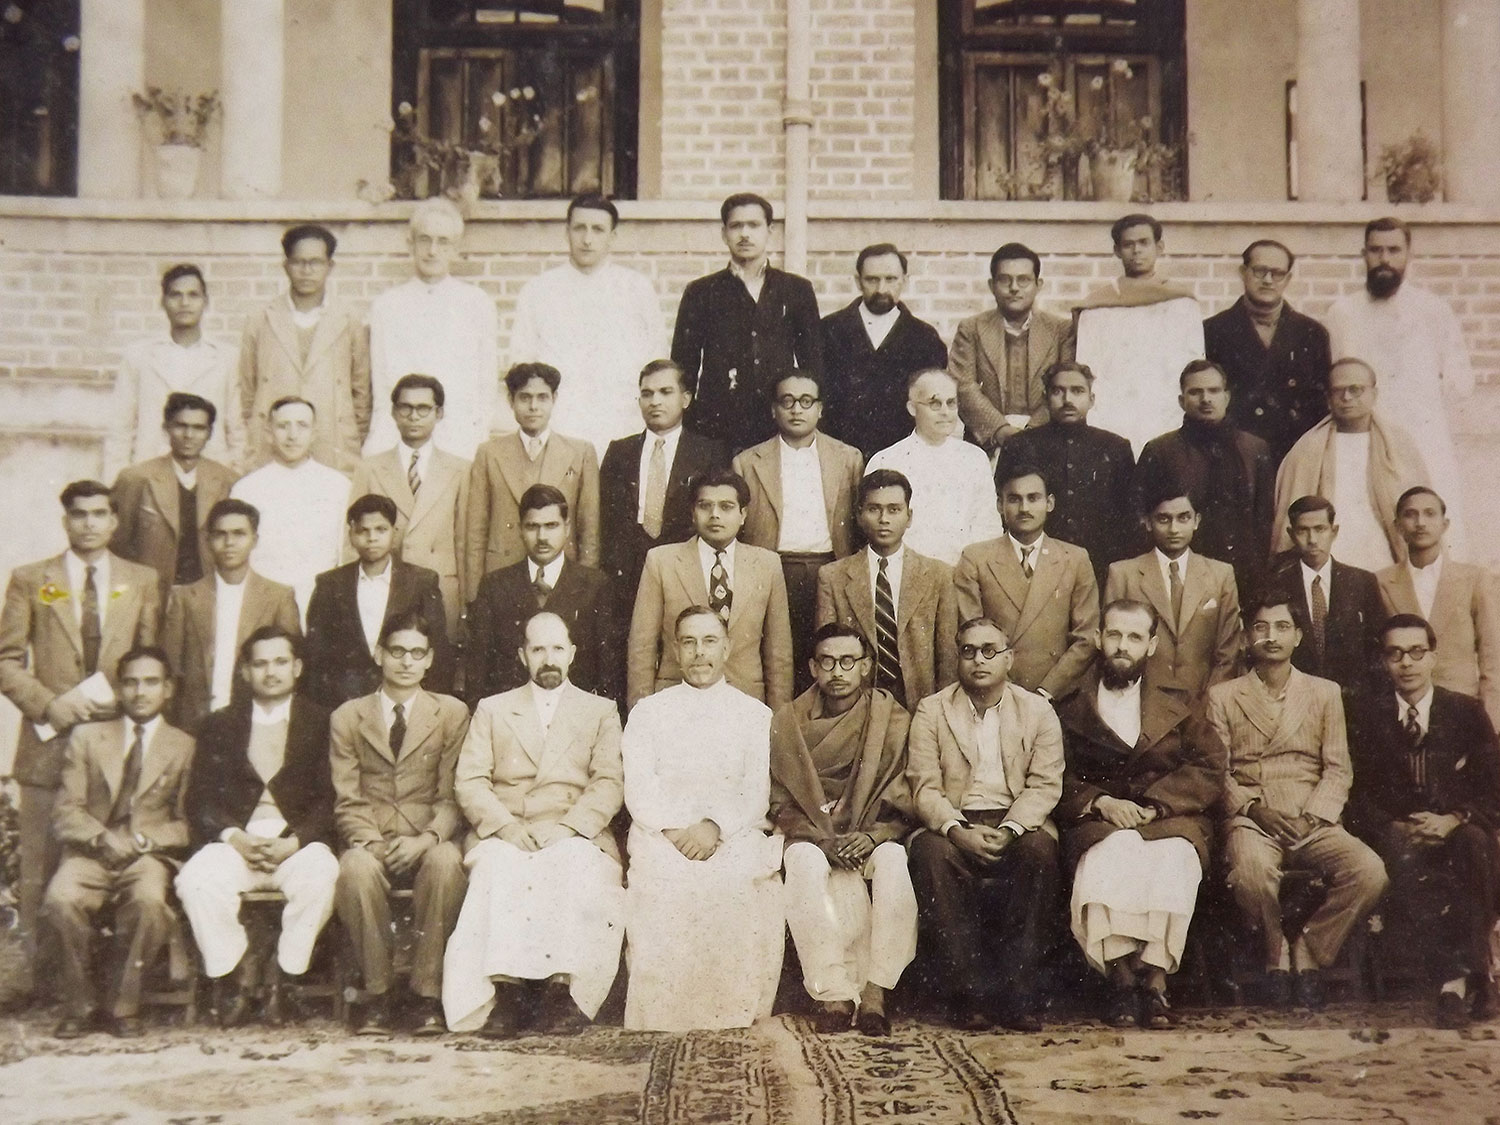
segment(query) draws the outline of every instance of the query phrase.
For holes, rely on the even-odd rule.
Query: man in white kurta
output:
[[[528,280],[518,296],[511,333],[509,363],[545,361],[560,370],[569,395],[559,400],[554,423],[560,431],[592,441],[600,458],[611,441],[633,432],[638,425],[637,380],[645,363],[668,354],[660,298],[648,277],[609,260],[619,218],[614,204],[602,196],[584,195],[571,201],[565,218],[570,261]]]
[[[311,451],[315,425],[314,408],[303,399],[287,398],[274,403],[268,419],[273,460],[235,483],[230,496],[251,503],[261,514],[258,538],[250,563],[260,575],[293,588],[304,622],[317,574],[339,565],[350,484],[349,477],[312,459]]]
[[[945,372],[934,369],[917,374],[909,384],[907,408],[915,423],[913,434],[872,456],[865,468],[866,474],[884,468],[902,473],[912,485],[911,522],[904,541],[912,550],[955,566],[965,546],[1003,534],[989,459],[980,447],[967,443],[958,436],[957,382]]]
[[[473,829],[464,860],[470,876],[462,910],[444,955],[443,1006],[450,1031],[480,1030],[486,1038],[504,1039],[530,1027],[556,1034],[579,1030],[595,1016],[616,977],[625,924],[622,861],[609,826],[623,800],[619,717],[614,702],[581,691],[566,678],[576,652],[561,616],[543,611],[527,621],[520,655],[530,678],[524,686],[480,700],[458,760],[454,795]]]
[[[1367,226],[1363,251],[1367,272],[1365,289],[1345,295],[1334,302],[1326,315],[1334,359],[1357,358],[1369,364],[1378,375],[1382,413],[1400,423],[1415,440],[1431,474],[1433,486],[1447,499],[1451,530],[1446,544],[1450,556],[1467,558],[1464,484],[1449,418],[1474,391],[1474,377],[1462,329],[1451,307],[1440,297],[1405,280],[1410,248],[1410,231],[1396,219],[1378,219]]]
[[[375,298],[369,310],[372,398],[375,407],[363,453],[367,458],[396,446],[399,436],[391,416],[383,410],[398,380],[406,374],[428,374],[442,381],[445,392],[444,415],[432,439],[439,448],[468,460],[489,436],[498,399],[497,316],[494,300],[479,287],[452,277],[449,271],[463,232],[463,220],[453,203],[439,197],[419,203],[410,220],[409,241],[415,276]]]
[[[627,844],[630,866],[626,903],[629,977],[625,1016],[626,1029],[672,1031],[742,1027],[770,1014],[779,977],[784,940],[780,838],[768,835],[770,708],[727,684],[722,675],[729,640],[722,620],[708,607],[687,607],[676,621],[676,640],[684,681],[641,700],[631,712],[623,737],[625,804],[633,820]]]

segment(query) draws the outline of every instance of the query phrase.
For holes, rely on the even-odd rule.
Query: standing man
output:
[[[172,876],[188,846],[189,830],[182,808],[195,746],[191,737],[167,724],[161,714],[172,690],[171,670],[161,649],[137,646],[121,656],[116,668],[121,718],[78,726],[69,736],[57,802],[51,813],[52,831],[64,851],[61,864],[47,886],[42,912],[57,940],[61,962],[60,990],[66,1013],[53,1032],[60,1039],[82,1038],[101,1020],[117,1038],[137,1038],[143,1033],[139,1013],[144,976],[156,963],[175,925],[168,897]],[[106,903],[114,905],[112,987],[105,1012],[98,1011],[91,952],[95,937],[94,918]]]
[[[1059,885],[1057,833],[1049,817],[1061,794],[1064,760],[1060,727],[1053,709],[1041,698],[1007,681],[1013,655],[1005,632],[986,618],[973,618],[958,626],[958,683],[920,702],[911,725],[907,776],[918,818],[925,829],[910,842],[910,862],[925,942],[939,954],[956,1027],[982,1031],[994,1022],[1019,1031],[1039,1031],[1036,986],[1038,961],[1048,945]]]
[[[986,616],[1004,631],[1011,647],[1010,681],[1049,700],[1067,695],[1093,661],[1099,644],[1099,594],[1087,553],[1080,548],[1045,535],[1045,527],[1054,501],[1046,477],[1033,466],[1019,465],[1001,483],[1000,507],[1006,534],[966,548],[953,575],[960,619]]]
[[[453,680],[453,661],[447,638],[437,574],[392,557],[396,511],[392,499],[372,494],[358,498],[347,510],[346,521],[349,541],[357,556],[356,560],[318,575],[307,611],[306,660],[309,672],[303,688],[309,697],[331,711],[347,701],[370,694],[381,686],[376,645],[387,621],[414,612],[428,619],[434,657],[424,681],[430,691],[447,691]]]
[[[781,560],[793,630],[794,681],[799,692],[810,686],[811,635],[814,629],[818,569],[853,552],[854,506],[864,460],[857,449],[819,433],[824,404],[820,379],[811,373],[788,373],[776,381],[770,407],[779,435],[737,454],[732,467],[750,486],[750,503],[741,533],[744,543],[778,552]]]
[[[299,636],[301,618],[292,588],[269,580],[250,569],[250,559],[257,541],[260,518],[257,509],[241,500],[225,498],[208,512],[207,528],[212,572],[191,585],[174,587],[168,596],[161,632],[161,643],[178,675],[171,710],[175,725],[195,735],[204,717],[244,697],[245,682],[238,672],[239,652],[251,633],[271,624]]]
[[[1426,487],[1414,487],[1399,497],[1396,508],[1397,524],[1407,546],[1408,560],[1376,573],[1384,609],[1389,613],[1415,614],[1428,621],[1443,642],[1433,670],[1433,680],[1441,687],[1481,700],[1493,725],[1500,717],[1500,608],[1493,590],[1493,579],[1483,568],[1444,557],[1444,541],[1450,525],[1443,497]]]
[[[1036,465],[1051,486],[1054,506],[1046,520],[1053,536],[1086,549],[1100,587],[1110,564],[1130,555],[1139,535],[1132,517],[1134,456],[1128,439],[1088,424],[1088,416],[1095,403],[1093,371],[1072,361],[1061,361],[1048,367],[1042,376],[1049,418],[1045,425],[1029,427],[1005,441],[996,468],[997,483],[1013,476],[1018,465]]]
[[[629,981],[625,1014],[626,1029],[672,1031],[742,1027],[770,1015],[780,973],[785,929],[781,878],[782,840],[768,835],[770,707],[731,686],[724,673],[733,642],[719,613],[706,605],[689,605],[676,615],[674,664],[682,669],[682,681],[642,700],[631,712],[622,740],[625,804],[632,820],[627,844],[631,867],[626,899]]]
[[[161,305],[167,319],[170,334],[139,341],[126,348],[115,384],[109,412],[114,424],[105,442],[105,475],[114,476],[128,465],[149,460],[170,452],[157,426],[169,398],[175,394],[189,394],[207,401],[221,422],[221,432],[206,435],[206,454],[217,462],[236,467],[242,463],[245,442],[243,413],[239,403],[234,348],[203,336],[201,322],[208,305],[207,286],[198,266],[180,263],[169,268],[161,278]]]
[[[124,468],[111,489],[120,518],[110,549],[119,556],[153,568],[159,576],[159,598],[165,603],[170,586],[194,583],[204,576],[207,541],[206,518],[213,506],[228,496],[236,475],[227,467],[201,455],[214,429],[216,411],[212,403],[191,393],[173,392],[167,396],[161,421],[171,447],[167,454]]]
[[[467,510],[470,462],[436,447],[432,440],[434,429],[444,416],[446,398],[443,383],[429,375],[410,374],[400,377],[391,393],[392,414],[399,439],[395,447],[366,458],[353,473],[351,500],[371,493],[392,498],[397,508],[395,556],[401,561],[428,568],[438,574],[449,638],[456,638],[463,608],[461,568]]]
[[[304,399],[316,416],[310,454],[323,464],[342,471],[356,464],[371,418],[370,359],[366,329],[352,309],[326,294],[337,240],[326,228],[308,223],[289,229],[282,238],[289,292],[250,317],[244,332],[239,357],[239,398],[244,417],[247,447],[242,469],[258,468],[274,455],[269,421],[276,402],[288,397]]]
[[[523,363],[512,367],[505,377],[510,406],[520,429],[487,440],[477,452],[470,472],[464,567],[465,602],[473,601],[483,576],[522,560],[526,554],[519,530],[518,500],[531,485],[546,484],[561,490],[574,514],[566,553],[588,566],[597,566],[599,555],[599,482],[596,455],[591,443],[552,432],[551,419],[561,380],[558,370],[544,363]]]
[[[479,286],[453,278],[450,269],[458,254],[465,223],[457,207],[447,198],[430,198],[417,203],[409,220],[408,243],[415,276],[375,297],[368,312],[372,405],[385,402],[401,378],[414,372],[440,376],[449,407],[433,439],[440,448],[467,461],[490,433],[496,407],[497,341],[498,331],[495,301]],[[387,414],[373,419],[362,450],[367,458],[386,451],[398,443],[399,428]]]
[[[593,1019],[616,977],[626,922],[622,859],[610,824],[624,801],[620,722],[613,702],[581,691],[568,679],[573,648],[564,621],[554,613],[541,611],[526,622],[521,653],[529,682],[479,703],[459,758],[455,793],[473,831],[465,843],[469,886],[444,962],[444,1006],[450,1031],[479,1030],[486,1038],[507,1039],[530,1026],[555,1035],[581,1030]]]
[[[953,643],[958,622],[951,567],[905,547],[903,540],[911,521],[911,486],[904,476],[891,470],[874,470],[860,482],[857,520],[866,544],[865,549],[819,570],[816,619],[820,628],[835,622],[859,629],[870,647],[872,663],[870,686],[888,691],[909,711],[923,698],[955,681],[956,659]]]
[[[1227,372],[1230,394],[1229,419],[1242,430],[1267,442],[1273,463],[1279,465],[1292,445],[1323,417],[1325,380],[1332,360],[1328,331],[1317,320],[1296,311],[1283,298],[1296,260],[1291,250],[1275,240],[1259,239],[1243,250],[1240,272],[1244,294],[1230,307],[1204,321],[1205,356]]]
[[[12,772],[20,788],[19,821],[21,868],[19,903],[23,942],[34,967],[37,935],[36,924],[44,890],[59,860],[59,845],[50,828],[53,804],[61,779],[68,732],[77,725],[113,717],[117,712],[114,675],[121,657],[133,647],[152,644],[156,638],[159,612],[157,573],[111,554],[107,549],[118,523],[112,492],[101,482],[87,480],[70,483],[59,496],[69,548],[61,555],[18,567],[12,572],[0,617],[0,691],[23,713]]]
[[[1224,830],[1229,887],[1243,915],[1264,944],[1268,993],[1274,1006],[1321,1007],[1323,996],[1319,971],[1334,963],[1348,934],[1378,901],[1388,881],[1379,856],[1339,825],[1352,780],[1343,705],[1337,684],[1301,673],[1292,665],[1292,654],[1303,638],[1298,612],[1285,598],[1273,594],[1247,608],[1244,619],[1252,671],[1210,688],[1207,716],[1230,754],[1223,808],[1227,818]],[[1290,942],[1284,932],[1279,895],[1282,872],[1288,869],[1312,869],[1329,888],[1324,900]]]
[[[630,389],[644,364],[664,354],[667,339],[658,295],[649,277],[610,260],[620,218],[614,202],[600,194],[583,194],[570,201],[564,218],[569,261],[529,279],[518,294],[511,331],[509,363],[542,362],[558,368],[571,393],[559,403],[557,418],[562,430],[592,442],[601,458],[610,443],[633,429],[636,413]]]
[[[257,570],[269,579],[293,587],[299,607],[306,613],[317,574],[338,565],[343,537],[343,518],[350,482],[344,474],[312,458],[318,417],[310,401],[290,396],[272,403],[265,423],[271,435],[272,461],[237,481],[231,489],[231,497],[245,501],[261,513],[260,531],[252,560]]]
[[[773,714],[771,732],[772,821],[787,843],[784,860],[787,921],[798,951],[805,988],[817,1004],[816,1026],[825,1033],[847,1030],[853,1021],[864,1035],[889,1035],[884,1000],[916,953],[917,905],[902,841],[915,825],[905,776],[909,716],[889,692],[869,687],[873,669],[870,649],[859,630],[834,622],[817,630],[812,661],[815,686]]]
[[[444,948],[458,918],[466,882],[459,846],[454,841],[462,821],[454,797],[455,768],[470,720],[465,706],[454,697],[427,692],[421,684],[432,663],[436,638],[429,620],[415,612],[387,619],[375,653],[383,677],[379,691],[341,705],[331,718],[331,766],[335,796],[335,821],[344,845],[336,890],[336,910],[347,933],[367,992],[373,996],[356,1021],[356,1034],[386,1034],[394,1028],[403,1007],[411,1007],[417,1035],[440,1035],[445,1025],[440,1001]],[[393,928],[388,897],[392,887],[411,887],[416,935],[406,1004],[391,994]]]
[[[821,376],[823,357],[818,305],[811,284],[804,278],[782,272],[768,265],[767,248],[773,219],[771,204],[759,195],[740,193],[729,196],[721,206],[722,237],[732,256],[728,268],[693,281],[684,289],[675,322],[671,355],[697,388],[689,419],[696,430],[720,440],[736,452],[772,436],[773,429],[763,407],[775,378],[792,369],[807,369]]]
[[[793,698],[792,645],[786,589],[780,562],[774,552],[737,541],[749,501],[749,489],[742,477],[727,469],[697,477],[692,485],[695,536],[685,543],[656,547],[648,554],[637,595],[628,638],[626,704],[631,709],[644,697],[683,680],[675,632],[681,612],[691,605],[707,605],[721,618],[733,647],[722,656],[722,670],[730,685],[775,709]]]
[[[826,432],[858,448],[865,459],[904,437],[908,431],[905,406],[907,381],[917,370],[946,367],[948,352],[934,326],[916,318],[900,300],[908,274],[908,258],[892,243],[880,243],[862,248],[856,259],[856,279],[861,297],[821,321],[825,381],[829,400]]]
[[[1327,318],[1334,356],[1362,359],[1381,374],[1383,411],[1400,420],[1417,442],[1432,474],[1432,484],[1449,502],[1454,525],[1448,548],[1461,559],[1466,551],[1462,474],[1448,415],[1473,394],[1474,380],[1466,342],[1459,321],[1446,300],[1404,279],[1410,262],[1411,231],[1403,221],[1389,216],[1371,221],[1365,228],[1363,255],[1367,273],[1364,290],[1344,295],[1331,305]]]
[[[1294,444],[1277,471],[1275,511],[1279,513],[1300,496],[1317,495],[1330,499],[1344,516],[1339,551],[1340,560],[1374,572],[1406,559],[1406,547],[1394,517],[1397,498],[1410,487],[1432,483],[1423,454],[1401,421],[1377,409],[1378,391],[1375,371],[1362,360],[1339,360],[1328,374],[1328,415]],[[1279,529],[1272,547],[1277,553],[1293,547],[1285,531]]]
[[[1070,321],[1033,308],[1043,284],[1039,256],[1023,243],[1004,244],[991,257],[989,287],[997,307],[959,322],[948,367],[958,382],[960,414],[969,434],[992,455],[1008,438],[1047,419],[1047,394],[1041,375],[1055,363],[1073,359],[1073,327]]]
[[[915,374],[908,385],[906,410],[914,422],[914,429],[906,438],[874,454],[865,468],[895,470],[912,484],[912,524],[907,535],[911,547],[950,566],[956,564],[964,547],[1001,533],[990,463],[983,451],[957,437],[959,399],[956,380],[944,370],[930,369]]]
[[[1146,443],[1136,468],[1135,485],[1137,496],[1157,495],[1166,482],[1174,480],[1201,499],[1200,522],[1194,543],[1205,556],[1231,564],[1240,590],[1257,589],[1264,573],[1275,514],[1273,506],[1276,466],[1264,441],[1237,428],[1228,418],[1230,395],[1224,370],[1208,360],[1193,360],[1182,371],[1178,401],[1184,412],[1180,429],[1159,436]]]
[[[1482,706],[1475,700],[1433,685],[1438,637],[1423,618],[1404,614],[1391,617],[1381,630],[1382,658],[1394,696],[1388,691],[1370,694],[1350,729],[1355,778],[1350,800],[1350,828],[1379,852],[1394,886],[1387,908],[1405,924],[1405,934],[1420,941],[1437,994],[1437,1026],[1459,1028],[1493,1002],[1495,986],[1490,974],[1490,942],[1500,895],[1500,746]]]
[[[302,672],[298,636],[272,624],[253,631],[240,649],[239,675],[249,690],[230,707],[215,712],[203,722],[185,804],[194,853],[174,882],[209,977],[216,982],[235,974],[235,996],[219,1006],[221,1026],[234,1027],[246,1021],[265,967],[247,956],[248,939],[239,917],[243,892],[275,889],[284,895],[276,962],[279,972],[295,979],[307,971],[317,938],[333,913],[339,865],[334,853],[333,793],[329,763],[328,712],[294,692]],[[283,1021],[281,978],[274,973],[262,1017],[273,1027]]]

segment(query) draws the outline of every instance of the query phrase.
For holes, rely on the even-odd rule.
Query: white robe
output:
[[[252,568],[263,577],[292,587],[305,625],[307,609],[317,574],[340,565],[340,554],[345,535],[345,513],[349,500],[350,480],[344,474],[310,459],[293,469],[273,461],[235,482],[230,494],[255,506],[260,514],[258,541],[251,555]]]
[[[236,348],[205,338],[186,348],[165,337],[137,341],[125,349],[110,404],[110,430],[105,441],[104,480],[113,480],[124,467],[170,452],[162,415],[168,396],[174,391],[195,394],[214,404],[217,419],[203,455],[228,466],[237,467],[245,452],[244,419],[240,405]]]
[[[607,261],[588,274],[567,263],[532,278],[523,287],[517,300],[509,345],[509,362],[542,361],[556,367],[563,376],[551,425],[555,429],[593,442],[601,458],[609,442],[639,430],[638,375],[649,360],[667,357],[668,349],[660,299],[650,280],[641,273]]]
[[[1093,969],[1103,973],[1109,961],[1140,951],[1143,962],[1173,974],[1179,967],[1202,873],[1196,850],[1188,840],[1177,837],[1146,841],[1134,829],[1113,832],[1087,850],[1079,861],[1074,878],[1070,912],[1072,933]]]
[[[627,1029],[673,1031],[741,1027],[770,1014],[778,982],[785,934],[781,879],[782,839],[768,835],[770,709],[721,680],[707,689],[680,683],[641,700],[631,712],[622,740],[626,806],[633,818],[628,843],[627,927],[629,978],[625,1018]],[[717,852],[706,861],[688,861],[662,833],[663,829],[688,827],[705,818],[713,820],[722,832]]]
[[[377,296],[369,308],[372,397],[372,419],[363,454],[367,457],[394,447],[400,439],[391,413],[390,392],[402,376],[413,373],[432,375],[443,384],[445,395],[444,417],[432,437],[438,447],[471,461],[478,446],[490,435],[499,398],[500,371],[497,356],[497,311],[493,299],[480,288],[449,276],[432,285],[415,277]]]
[[[930,445],[914,433],[870,457],[865,473],[889,468],[905,475],[912,486],[911,522],[903,543],[911,549],[954,567],[966,546],[1004,534],[997,508],[996,490],[989,459],[980,448],[953,436],[939,446]]]
[[[1363,289],[1339,298],[1330,308],[1326,319],[1334,359],[1357,357],[1376,370],[1380,412],[1399,422],[1418,443],[1436,489],[1446,503],[1451,526],[1444,540],[1451,557],[1467,558],[1465,476],[1460,467],[1449,417],[1474,391],[1474,376],[1461,326],[1446,300],[1406,281],[1389,299],[1377,300]]]

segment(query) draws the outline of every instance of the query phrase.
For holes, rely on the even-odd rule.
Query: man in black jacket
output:
[[[235,1026],[247,1018],[261,966],[246,956],[247,934],[239,919],[241,893],[253,890],[279,890],[286,896],[276,961],[282,973],[295,978],[306,972],[317,937],[332,914],[338,863],[331,848],[334,836],[328,712],[293,693],[302,670],[298,638],[278,625],[257,628],[241,647],[239,672],[250,687],[250,697],[209,715],[202,723],[185,802],[194,854],[178,874],[175,885],[209,977],[217,981],[236,971],[237,995],[219,1011],[224,1026]],[[282,1022],[280,982],[274,979],[263,1014],[272,1025]]]
[[[728,197],[721,206],[722,236],[732,258],[727,268],[687,284],[676,317],[671,354],[697,388],[690,420],[703,434],[723,440],[734,453],[775,435],[767,405],[773,381],[795,368],[824,373],[818,305],[811,284],[804,278],[775,269],[768,264],[767,249],[772,221],[772,205],[759,195],[740,193]]]
[[[907,277],[908,259],[894,244],[880,243],[861,249],[856,260],[856,279],[862,296],[821,321],[827,409],[825,428],[830,435],[858,448],[865,459],[906,437],[912,429],[906,407],[908,378],[918,370],[947,367],[947,349],[933,326],[914,317],[900,299]]]

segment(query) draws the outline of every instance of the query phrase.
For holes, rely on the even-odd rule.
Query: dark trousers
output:
[[[1399,932],[1421,936],[1432,980],[1440,983],[1470,974],[1486,974],[1489,962],[1489,941],[1496,917],[1497,873],[1494,842],[1484,828],[1474,824],[1462,824],[1440,843],[1415,845],[1392,826],[1377,843],[1391,882],[1385,908],[1405,922]]]
[[[813,678],[808,665],[812,655],[812,637],[817,627],[817,570],[836,559],[832,553],[809,554],[785,553],[780,556],[787,593],[789,615],[791,627],[794,676],[794,695],[799,695],[812,685]]]
[[[410,989],[419,997],[440,999],[444,950],[457,921],[468,881],[458,846],[445,841],[428,849],[414,869],[392,878],[374,853],[363,847],[351,848],[342,854],[335,896],[336,911],[352,946],[367,991],[383,996],[391,987],[393,929],[388,894],[393,886],[410,886],[413,891],[413,921],[416,932],[410,974]]]
[[[937,832],[921,832],[909,846],[911,876],[919,907],[919,930],[925,945],[936,953],[946,980],[946,994],[958,1003],[982,1010],[1028,1012],[1035,1006],[1037,964],[1051,941],[1060,881],[1057,841],[1044,831],[1028,831],[1005,849],[995,863],[986,867]],[[978,815],[967,814],[974,823],[984,823]]]

